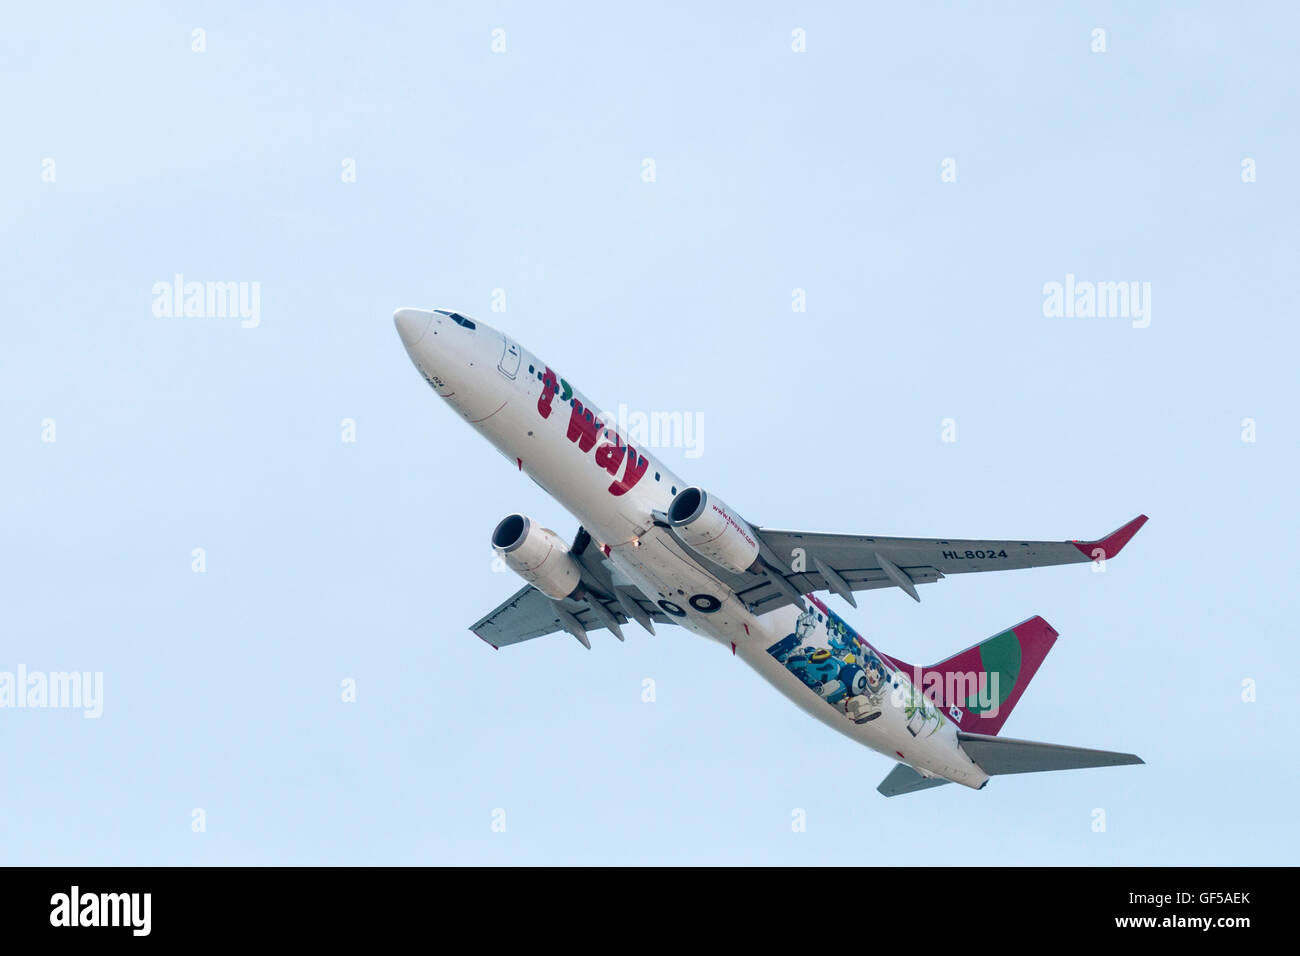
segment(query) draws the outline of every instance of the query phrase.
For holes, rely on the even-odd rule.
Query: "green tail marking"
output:
[[[988,707],[982,707],[977,696],[968,697],[966,706],[969,711],[977,714],[1002,704],[1011,693],[1019,674],[1022,660],[1020,640],[1013,630],[1009,630],[979,645],[979,652],[988,686],[992,686],[996,673],[998,699]]]

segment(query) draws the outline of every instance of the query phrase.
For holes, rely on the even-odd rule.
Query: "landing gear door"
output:
[[[519,346],[511,340],[503,336],[504,342],[503,354],[498,367],[500,372],[508,378],[514,380],[518,372],[521,360],[521,352]]]

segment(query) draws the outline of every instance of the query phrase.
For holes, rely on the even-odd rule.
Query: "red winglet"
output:
[[[1100,558],[1107,559],[1115,557],[1144,524],[1148,519],[1146,515],[1140,515],[1131,521],[1104,538],[1094,542],[1072,542],[1084,555],[1091,559],[1097,557],[1094,552],[1101,551]]]
[[[477,632],[475,631],[470,631],[490,646],[495,650],[499,650],[499,646],[497,646]]]

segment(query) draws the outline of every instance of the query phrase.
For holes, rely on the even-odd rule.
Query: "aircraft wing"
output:
[[[677,622],[637,592],[619,585],[598,549],[589,547],[591,540],[585,529],[579,528],[570,552],[581,566],[582,583],[578,597],[555,601],[531,585],[526,585],[470,627],[471,631],[496,649],[565,630],[589,648],[587,632],[604,627],[609,629],[622,641],[621,626],[631,618],[652,631],[654,623],[672,624]]]
[[[906,538],[793,531],[757,528],[767,572],[763,574],[723,575],[750,607],[760,614],[794,601],[796,595],[817,591],[835,592],[856,606],[851,592],[897,586],[919,601],[915,585],[932,582],[951,574],[1017,569],[1086,562],[1115,557],[1148,519],[1142,514],[1109,535],[1093,541],[1045,541]],[[785,579],[785,585],[773,579],[778,574]]]
[[[495,648],[519,643],[564,629],[548,597],[531,585],[525,586],[469,628],[473,633]]]
[[[469,628],[474,634],[497,649],[553,633],[567,631],[586,644],[586,632],[608,626],[607,621],[594,610],[589,602],[595,600],[618,625],[626,624],[629,618],[617,600],[601,600],[593,596],[583,601],[564,600],[556,602],[531,585],[527,585]],[[670,624],[676,621],[648,602],[641,599],[639,606],[644,614],[655,623]],[[572,622],[562,618],[561,610],[572,616]],[[581,638],[572,629],[574,622],[582,633]]]
[[[713,566],[713,570],[757,614],[799,601],[802,594],[818,591],[835,592],[856,606],[852,592],[898,586],[919,601],[915,585],[935,581],[949,574],[1016,569],[1092,561],[1115,556],[1148,519],[1143,514],[1104,538],[1093,541],[1042,541],[905,538],[792,531],[757,528],[766,570],[762,573],[735,574]],[[677,622],[634,591],[618,586],[597,548],[587,548],[591,537],[580,527],[571,550],[583,568],[583,598],[554,601],[529,584],[469,628],[494,649],[564,630],[589,647],[586,632],[606,626],[622,639],[618,628],[632,617],[657,624]]]

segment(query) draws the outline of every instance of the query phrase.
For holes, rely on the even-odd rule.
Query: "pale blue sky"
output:
[[[0,709],[0,862],[13,863],[863,862],[1148,864],[1297,862],[1295,559],[1298,17],[1290,5],[945,5],[773,4],[589,6],[320,4],[292,13],[244,3],[13,6],[0,36],[1,208],[2,670],[103,671],[104,714]],[[922,589],[920,606],[898,591],[867,593],[845,616],[887,653],[933,661],[1037,613],[1063,635],[1004,729],[1005,735],[1140,753],[1147,766],[996,779],[980,794],[954,786],[886,801],[874,789],[893,764],[814,722],[719,647],[678,630],[595,636],[591,653],[563,635],[495,653],[465,629],[519,585],[491,568],[488,536],[500,516],[522,509],[569,537],[577,524],[435,399],[406,358],[390,316],[401,305],[454,307],[507,329],[604,407],[694,411],[705,417],[704,456],[661,450],[668,465],[767,526],[919,536],[1098,537],[1143,511],[1152,521],[1103,575],[1083,566],[951,579]],[[193,279],[261,282],[261,324],[153,316],[150,287],[179,273]],[[1152,321],[1044,318],[1042,286],[1065,278],[1152,283]],[[807,313],[791,312],[791,289],[807,289]],[[206,548],[207,573],[191,573],[192,548]],[[356,444],[340,442],[341,419],[356,419]],[[1090,53],[1092,28],[1106,29],[1107,52]],[[957,183],[939,181],[943,158],[957,160]],[[357,680],[358,702],[340,702],[342,679]],[[807,833],[791,833],[792,809],[807,810]],[[792,29],[807,30],[807,53],[790,51]],[[190,832],[194,807],[207,811],[207,833]],[[507,312],[490,312],[492,289],[506,289]],[[942,419],[956,419],[957,442],[940,442]],[[490,832],[492,809],[506,809],[507,832]],[[1240,181],[1244,157],[1257,161],[1258,182]],[[206,53],[190,52],[193,28],[206,29]],[[1244,678],[1258,681],[1258,701],[1241,702]]]

